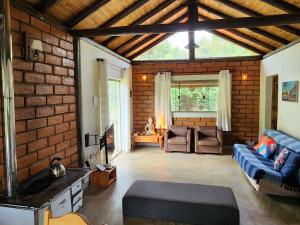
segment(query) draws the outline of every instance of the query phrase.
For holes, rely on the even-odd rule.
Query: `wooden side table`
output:
[[[96,187],[102,187],[106,188],[110,186],[116,179],[116,168],[114,165],[111,169],[102,171],[99,170],[95,171],[92,172],[90,178],[91,186]]]
[[[161,151],[163,148],[163,137],[165,136],[161,135],[139,135],[137,136],[132,136],[132,148],[133,150],[137,142],[138,143],[158,143],[160,146]]]

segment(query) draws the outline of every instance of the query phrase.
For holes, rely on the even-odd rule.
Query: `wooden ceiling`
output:
[[[114,27],[134,25],[169,24],[186,22],[188,15],[188,9],[186,0],[26,0],[26,2],[43,14],[47,14],[62,22],[67,28],[74,29],[89,29],[105,27]],[[285,14],[300,13],[300,0],[286,0],[282,1],[274,0],[238,0],[228,1],[206,0],[198,0],[198,9],[199,21],[205,20],[263,16]],[[258,53],[263,55],[268,53],[299,38],[300,34],[300,24],[269,26],[249,28],[221,29],[210,31],[212,33],[229,40]],[[129,59],[133,59],[147,50],[169,37],[171,33],[162,33],[160,34],[145,34],[121,36],[100,36],[94,37],[94,40]]]

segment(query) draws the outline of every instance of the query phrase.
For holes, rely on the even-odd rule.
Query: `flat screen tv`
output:
[[[111,157],[115,149],[115,144],[114,139],[115,141],[114,134],[114,124],[112,124],[106,128],[104,133],[100,140],[100,148],[101,150],[104,146],[105,154],[105,163],[108,164],[109,164],[109,160]]]

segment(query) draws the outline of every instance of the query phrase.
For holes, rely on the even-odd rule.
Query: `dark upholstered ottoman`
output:
[[[128,217],[168,221],[187,224],[210,225],[239,225],[239,209],[233,193],[230,188],[195,184],[175,183],[139,180],[139,181],[134,182],[124,196],[122,201],[123,207],[123,214],[124,218]]]

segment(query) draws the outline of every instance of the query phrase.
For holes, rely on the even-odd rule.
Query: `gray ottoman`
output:
[[[124,218],[131,217],[157,220],[170,221],[178,223],[205,225],[239,225],[239,209],[233,193],[231,189],[226,187],[210,186],[206,185],[179,183],[163,182],[140,180],[135,182],[134,182],[124,196],[122,201]]]

